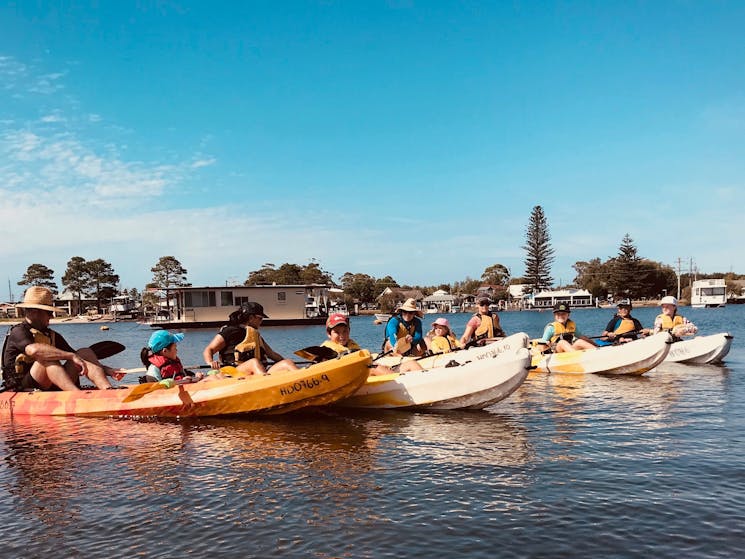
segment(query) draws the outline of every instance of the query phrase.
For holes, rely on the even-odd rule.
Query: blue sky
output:
[[[544,206],[556,255],[552,273],[557,283],[572,281],[574,261],[614,256],[624,235],[629,232],[642,256],[670,264],[692,258],[701,272],[745,272],[742,218],[745,180],[745,3],[739,2],[166,2],[40,2],[0,2],[0,278],[14,285],[32,262],[54,269],[59,282],[71,256],[110,261],[126,287],[142,288],[152,277],[150,269],[164,254],[180,259],[194,285],[217,285],[242,280],[265,263],[317,261],[337,279],[345,272],[391,275],[400,283],[430,285],[480,277],[485,267],[502,262],[516,275],[524,273],[524,236],[532,206]]]

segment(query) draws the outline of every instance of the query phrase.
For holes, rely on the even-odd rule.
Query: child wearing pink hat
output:
[[[429,350],[433,353],[449,353],[455,349],[459,348],[459,344],[452,331],[449,322],[446,318],[437,318],[432,324],[432,329],[427,336],[429,340]]]

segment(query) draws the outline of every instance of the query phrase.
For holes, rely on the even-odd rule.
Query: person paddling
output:
[[[541,349],[542,353],[554,352],[557,353],[579,350],[585,350],[597,347],[594,342],[580,333],[573,321],[569,319],[570,313],[570,306],[565,303],[558,303],[553,307],[554,321],[546,325],[541,339],[537,342],[537,346]]]
[[[467,344],[480,342],[482,344],[487,340],[504,337],[505,333],[501,327],[500,320],[497,312],[493,313],[488,309],[491,302],[489,298],[481,298],[478,302],[478,311],[471,317],[466,326],[460,341],[461,347],[466,347]]]
[[[383,345],[383,352],[390,352],[394,355],[411,355],[422,356],[427,349],[423,336],[421,318],[423,314],[421,310],[417,309],[415,299],[409,298],[398,308],[393,316],[388,320],[385,330],[385,337]],[[396,350],[403,343],[407,350],[400,352]]]
[[[339,354],[358,351],[362,348],[350,336],[350,325],[348,317],[340,313],[333,313],[328,318],[326,322],[326,331],[328,339],[320,345],[329,348]],[[394,370],[386,366],[380,365],[373,365],[370,371],[370,375],[374,376],[394,373]],[[414,370],[421,370],[419,364],[414,361],[408,361],[398,372],[404,372]]]
[[[631,316],[633,306],[630,299],[621,299],[617,305],[617,312],[609,322],[602,334],[603,339],[597,340],[597,345],[604,346],[619,343],[624,343],[638,339],[639,336],[649,333],[649,330],[645,330],[639,320]]]
[[[662,312],[655,319],[653,330],[654,334],[664,331],[669,331],[673,336],[676,341],[680,341],[681,336],[692,335],[697,334],[698,328],[686,318],[677,314],[677,310],[678,300],[672,296],[665,296],[660,301],[661,308]]]
[[[101,364],[92,349],[88,348],[74,350],[62,336],[48,327],[53,314],[62,310],[53,306],[53,293],[47,287],[33,286],[26,289],[23,302],[15,306],[23,311],[23,322],[10,328],[6,336],[2,353],[2,372],[5,388],[12,391],[31,390],[54,390],[73,391],[80,390],[80,376],[86,376],[99,389],[113,388],[107,377],[108,375],[120,381],[125,372]]]
[[[206,364],[216,370],[225,365],[236,366],[239,372],[244,372],[250,374],[266,374],[270,368],[274,372],[285,370],[294,370],[298,368],[293,361],[284,358],[272,349],[259,333],[259,329],[264,317],[267,318],[262,305],[256,302],[249,302],[229,315],[229,321],[227,325],[223,326],[213,339],[203,351],[203,357]],[[273,365],[269,368],[267,359],[274,361]],[[219,360],[214,357],[219,353]]]

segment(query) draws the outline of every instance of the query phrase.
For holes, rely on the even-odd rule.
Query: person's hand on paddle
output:
[[[79,370],[78,372],[79,376],[88,376],[87,364],[82,358],[75,353],[73,353],[70,359]]]
[[[124,369],[116,369],[107,366],[103,366],[104,371],[107,375],[111,377],[117,381],[121,381],[128,372]]]

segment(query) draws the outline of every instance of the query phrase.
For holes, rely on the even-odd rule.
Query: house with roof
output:
[[[569,305],[573,308],[592,307],[595,305],[593,297],[589,291],[582,289],[571,289],[564,289],[548,291],[542,291],[531,295],[526,301],[528,306],[535,309],[549,309],[558,303],[565,303]]]
[[[443,290],[436,290],[433,294],[423,298],[423,305],[427,312],[432,312],[447,313],[452,312],[453,307],[457,305],[457,298]]]

